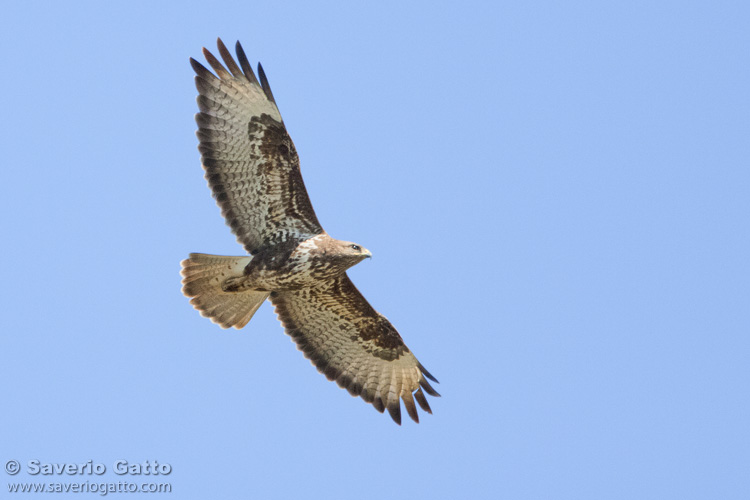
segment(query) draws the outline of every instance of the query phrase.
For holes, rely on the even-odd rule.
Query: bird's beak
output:
[[[363,249],[363,254],[365,258],[372,258],[372,253],[368,250],[367,249]]]

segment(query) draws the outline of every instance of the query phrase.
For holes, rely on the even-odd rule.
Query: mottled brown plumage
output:
[[[400,401],[414,421],[419,422],[415,401],[425,412],[432,412],[424,393],[439,396],[426,379],[436,380],[419,363],[390,322],[371,307],[346,275],[346,270],[372,254],[355,243],[332,239],[319,224],[302,179],[297,152],[287,132],[262,67],[258,66],[259,80],[255,75],[238,41],[236,48],[239,66],[219,38],[217,44],[224,66],[204,47],[203,53],[214,74],[192,58],[191,63],[196,73],[199,112],[196,116],[202,163],[208,183],[228,225],[250,255],[239,257],[192,254],[182,263],[183,291],[202,314],[225,328],[243,328],[267,297],[272,303],[286,331],[321,373],[354,396],[359,396],[382,413],[386,408],[395,422],[401,423]]]

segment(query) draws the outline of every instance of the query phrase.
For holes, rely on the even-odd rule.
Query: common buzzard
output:
[[[432,412],[423,391],[432,396],[439,396],[426,379],[438,382],[417,360],[390,322],[370,305],[349,279],[345,270],[371,256],[369,251],[355,243],[333,239],[322,228],[314,212],[301,176],[298,155],[281,117],[262,67],[258,65],[258,81],[239,42],[235,45],[239,66],[219,38],[218,49],[226,68],[204,47],[203,54],[216,75],[191,57],[198,93],[197,133],[205,176],[226,221],[249,256],[220,256],[194,253],[182,262],[183,291],[195,308],[223,328],[243,328],[266,299],[271,301],[286,332],[318,370],[354,396],[359,396],[382,413],[387,408],[395,423],[401,424],[400,400],[415,423],[419,421],[415,401],[425,412]]]

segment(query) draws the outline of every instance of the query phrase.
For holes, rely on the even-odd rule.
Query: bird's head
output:
[[[357,263],[367,258],[371,258],[372,256],[371,252],[365,248],[355,243],[351,242],[343,241],[338,241],[339,253],[348,258],[356,259]]]
[[[372,257],[371,252],[365,248],[353,242],[338,240],[332,240],[330,245],[326,252],[327,258],[335,262],[335,266],[343,271],[357,264],[363,260]]]

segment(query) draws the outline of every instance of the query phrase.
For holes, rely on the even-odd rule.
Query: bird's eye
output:
[[[351,248],[356,251],[360,251],[361,250],[360,246],[356,245],[357,244],[353,244],[352,243]]]

